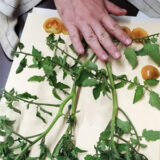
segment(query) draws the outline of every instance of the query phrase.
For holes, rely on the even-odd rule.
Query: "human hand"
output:
[[[120,59],[121,57],[121,53],[113,43],[110,34],[117,38],[121,42],[126,45],[130,45],[132,41],[127,35],[113,19],[113,18],[108,14],[111,13],[118,16],[124,15],[126,14],[126,10],[120,8],[107,0],[55,0],[55,3],[61,17],[67,29],[68,29],[71,40],[75,49],[79,54],[83,54],[84,50],[83,46],[81,42],[81,38],[80,34],[83,34],[82,35],[95,54],[99,57],[99,59],[103,61],[107,61],[108,60],[108,56],[105,51],[105,50],[115,59]]]

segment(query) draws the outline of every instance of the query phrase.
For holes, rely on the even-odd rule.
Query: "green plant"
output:
[[[58,39],[51,33],[47,38],[47,44],[54,54],[51,56],[44,57],[40,51],[33,46],[32,53],[27,53],[23,52],[24,45],[20,42],[14,54],[18,57],[24,55],[16,72],[18,74],[22,72],[26,67],[39,69],[43,71],[43,75],[34,75],[27,80],[30,82],[39,82],[47,81],[49,86],[52,87],[52,95],[61,102],[58,104],[49,104],[37,102],[38,97],[27,92],[19,93],[13,89],[11,91],[1,90],[1,98],[5,98],[9,108],[21,115],[20,110],[14,106],[14,102],[23,101],[28,109],[33,106],[37,107],[37,111],[36,116],[46,123],[43,113],[52,116],[52,112],[48,111],[46,107],[56,107],[58,110],[51,123],[43,132],[29,137],[25,137],[12,130],[12,127],[15,122],[10,120],[5,116],[0,116],[0,135],[4,137],[4,141],[0,143],[0,158],[7,160],[39,160],[47,158],[61,160],[78,160],[78,154],[85,152],[87,152],[75,146],[74,129],[76,126],[76,119],[77,109],[76,105],[77,91],[78,87],[93,87],[93,95],[95,99],[99,98],[101,94],[105,96],[112,94],[113,108],[112,118],[106,129],[102,132],[95,148],[95,155],[86,155],[85,160],[147,160],[147,157],[139,152],[139,149],[147,147],[146,145],[142,143],[142,139],[146,139],[148,141],[154,141],[160,139],[160,132],[144,129],[142,135],[138,135],[135,127],[125,112],[118,106],[116,89],[121,88],[128,84],[128,89],[135,89],[135,94],[133,99],[133,103],[137,102],[142,98],[146,91],[150,93],[149,103],[154,107],[160,110],[160,99],[159,94],[153,91],[151,87],[159,84],[159,80],[148,80],[141,84],[138,81],[136,76],[133,81],[128,79],[126,75],[113,75],[109,62],[106,63],[106,69],[99,69],[96,63],[94,63],[95,55],[93,55],[85,61],[81,61],[81,56],[77,55],[72,45],[69,46],[71,50],[75,53],[75,56],[70,55],[60,48],[59,44],[65,44],[65,42],[60,36]],[[158,34],[147,36],[138,40],[145,42],[143,47],[141,50],[137,51],[131,48],[126,48],[124,53],[132,68],[135,68],[137,63],[137,56],[149,56],[159,65],[159,60],[160,54],[158,46],[156,42]],[[64,117],[68,126],[65,132],[58,142],[53,151],[50,151],[45,144],[45,138],[56,123],[61,117]],[[30,157],[29,155],[31,147],[40,141],[40,153],[38,157]],[[65,78],[68,76],[72,77],[73,82],[72,87],[65,83]],[[59,70],[63,70],[63,80],[59,81],[57,77]],[[125,117],[126,121],[122,121],[118,116],[118,112],[121,112],[124,117]],[[28,64],[27,57],[33,59],[33,64]],[[63,111],[66,106],[68,107],[68,112],[64,113]],[[68,63],[68,59],[73,60],[72,64]],[[61,94],[64,94],[66,98],[62,99]],[[126,140],[125,135],[129,136]],[[87,44],[86,46],[86,54],[87,52]]]

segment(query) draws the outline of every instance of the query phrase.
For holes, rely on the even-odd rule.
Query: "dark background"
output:
[[[5,55],[4,52],[1,47],[0,45],[0,89],[4,88],[6,83],[7,78],[12,64],[12,60],[11,62]],[[109,0],[113,2],[119,6],[123,8],[127,9],[127,15],[134,16],[136,16],[138,11],[134,6],[127,2],[125,1],[127,0]],[[19,17],[17,26],[16,27],[16,31],[19,36],[19,38],[22,32],[27,15],[27,13],[23,15],[24,16]],[[46,0],[42,2],[36,7],[45,8],[55,9],[55,6],[53,0]]]

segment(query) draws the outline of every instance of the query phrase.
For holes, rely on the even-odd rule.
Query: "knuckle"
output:
[[[104,42],[104,40],[108,38],[104,32],[103,32],[99,34],[99,40],[100,42]]]
[[[90,42],[95,41],[97,40],[97,37],[92,33],[91,33],[87,35],[86,40],[88,43],[92,43]]]
[[[114,23],[109,29],[111,33],[112,33],[118,30],[119,29],[119,25],[116,23]]]

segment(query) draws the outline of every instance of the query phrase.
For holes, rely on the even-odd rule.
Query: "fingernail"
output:
[[[84,53],[84,49],[82,48],[80,48],[77,50],[79,54],[83,54]]]
[[[121,58],[121,53],[119,52],[115,52],[114,55],[115,58],[117,59]]]
[[[108,57],[106,54],[102,54],[101,58],[103,62],[104,61],[107,61]]]
[[[133,41],[129,38],[127,38],[125,42],[126,45],[130,45],[132,42]]]

